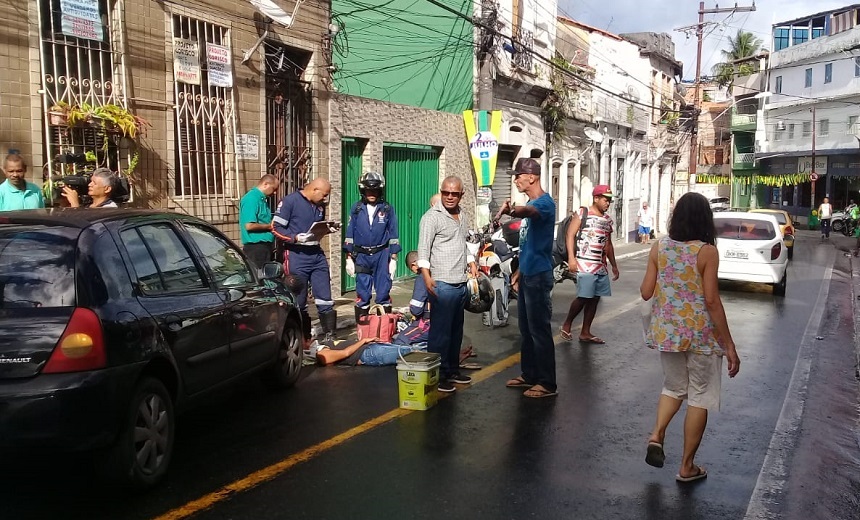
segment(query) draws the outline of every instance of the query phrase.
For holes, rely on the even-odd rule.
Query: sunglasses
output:
[[[440,194],[444,197],[461,197],[463,192],[446,191],[440,191]]]

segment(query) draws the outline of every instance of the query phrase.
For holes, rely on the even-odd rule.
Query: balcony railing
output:
[[[755,160],[755,153],[751,152],[747,153],[735,153],[734,164],[754,164]]]
[[[755,125],[757,121],[757,116],[755,113],[749,114],[739,113],[733,112],[731,118],[731,127],[742,126]]]

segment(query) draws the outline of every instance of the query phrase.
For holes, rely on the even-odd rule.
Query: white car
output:
[[[730,208],[730,201],[729,197],[718,197],[709,199],[710,206],[713,212],[720,211],[728,211]]]
[[[764,213],[730,212],[718,212],[713,215],[717,234],[716,243],[720,258],[718,279],[772,284],[774,295],[785,296],[787,279],[788,254],[778,222],[773,215]]]

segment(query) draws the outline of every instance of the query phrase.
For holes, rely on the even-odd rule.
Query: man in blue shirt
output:
[[[521,375],[506,382],[507,387],[527,387],[524,396],[532,398],[548,397],[557,395],[555,353],[551,324],[552,308],[551,291],[554,284],[552,273],[552,251],[556,210],[555,202],[540,186],[541,166],[536,160],[523,158],[518,161],[512,173],[517,190],[528,195],[529,201],[525,207],[514,207],[508,199],[500,211],[515,218],[523,218],[520,230],[519,268],[512,276],[512,284],[518,293],[518,321],[522,339],[521,348]]]
[[[318,178],[311,181],[302,189],[284,197],[278,205],[272,223],[273,234],[282,242],[285,249],[283,261],[285,274],[294,276],[300,281],[300,289],[296,294],[296,302],[302,316],[303,330],[307,347],[311,339],[310,319],[307,306],[308,284],[313,288],[314,300],[318,311],[320,322],[326,341],[334,341],[337,317],[331,293],[331,281],[328,261],[316,236],[309,231],[313,223],[325,221],[325,209],[331,189],[329,181],[324,178]]]
[[[240,202],[239,222],[241,241],[243,245],[243,250],[256,269],[261,270],[264,264],[272,260],[274,248],[274,236],[272,232],[272,213],[266,198],[275,192],[277,187],[277,178],[273,175],[267,174],[262,176],[258,184],[244,195]]]
[[[356,277],[356,293],[355,314],[356,322],[369,311],[371,297],[374,286],[376,290],[376,303],[383,306],[387,312],[391,312],[390,292],[396,268],[396,258],[401,249],[398,232],[396,215],[393,206],[383,199],[383,191],[385,184],[384,176],[376,171],[363,174],[359,182],[361,200],[352,206],[345,236],[344,249],[347,253],[346,266],[347,273]]]
[[[0,211],[10,211],[15,210],[44,208],[45,204],[39,186],[26,181],[27,166],[23,158],[17,154],[10,154],[5,157],[3,171],[7,179],[0,186]]]

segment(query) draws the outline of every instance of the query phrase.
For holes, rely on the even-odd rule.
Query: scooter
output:
[[[497,217],[480,231],[471,231],[467,242],[470,252],[477,260],[479,269],[489,277],[494,288],[495,298],[493,307],[490,311],[483,313],[482,318],[483,324],[492,327],[498,327],[507,325],[508,315],[507,309],[509,300],[516,299],[516,294],[511,285],[511,277],[518,267],[519,239],[519,227],[522,219],[513,219],[501,225]]]

